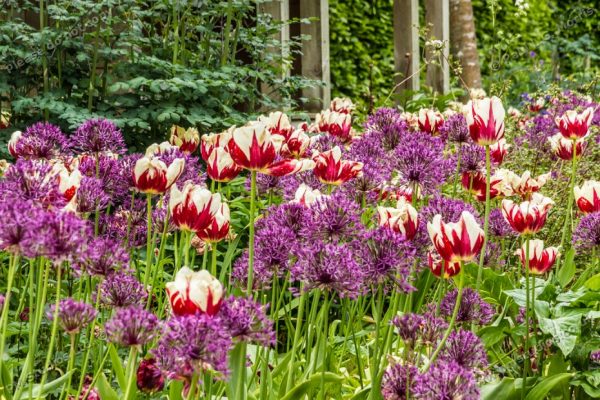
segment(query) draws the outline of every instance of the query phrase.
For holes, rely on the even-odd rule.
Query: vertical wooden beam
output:
[[[420,56],[419,51],[419,38],[418,34],[419,20],[418,10],[419,4],[418,0],[394,0],[393,6],[394,38],[394,52],[396,79],[396,84],[406,80],[403,84],[396,89],[397,93],[407,90],[419,90],[419,74],[414,75],[419,69]]]
[[[273,20],[284,21],[289,21],[289,0],[272,0],[258,4],[258,14],[267,14],[271,16]],[[273,37],[279,42],[278,46],[269,47],[268,52],[286,57],[289,53],[290,30],[288,24],[284,24],[279,32]],[[261,81],[260,90],[275,101],[281,100],[278,93],[274,91],[272,87]],[[281,69],[281,78],[284,78],[290,75],[290,69],[280,63],[276,66]]]
[[[302,46],[301,73],[305,77],[319,80],[324,82],[324,86],[302,89],[302,97],[309,99],[309,101],[306,105],[306,111],[313,112],[318,112],[323,109],[328,107],[331,100],[330,61],[329,36],[329,9],[328,0],[299,0],[300,14],[300,18],[317,18],[309,24],[301,24],[301,35],[310,35],[310,40],[303,41]]]
[[[426,55],[428,59],[433,59],[437,65],[433,64],[428,64],[427,69],[427,84],[439,93],[448,93],[450,86],[449,79],[450,81],[449,66],[447,62],[449,55],[450,38],[449,19],[449,0],[425,0],[426,12],[426,22],[429,26],[429,40],[437,40],[442,41],[444,47],[441,53],[438,51],[436,56],[436,51],[429,47]]]

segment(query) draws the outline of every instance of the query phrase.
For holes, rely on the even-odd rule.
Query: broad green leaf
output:
[[[566,287],[568,285],[575,275],[576,269],[574,261],[575,249],[571,248],[567,252],[564,263],[558,272],[557,277],[558,281],[562,287]]]
[[[596,274],[587,280],[584,284],[584,286],[591,290],[598,291],[600,291],[600,274]]]
[[[96,387],[102,400],[119,400],[119,397],[116,391],[112,388],[105,375],[101,373],[98,378],[96,382]]]
[[[573,376],[573,373],[561,373],[544,378],[541,382],[537,383],[533,388],[526,396],[525,400],[537,400],[544,399],[547,394],[557,385]]]
[[[326,390],[322,385],[321,387],[322,380],[324,384],[339,383],[343,382],[343,377],[333,373],[329,372],[325,372],[324,374],[318,373],[312,375],[305,381],[300,383],[289,391],[281,400],[299,400],[303,399],[305,395],[307,395],[310,390],[314,388],[319,388],[319,390]]]
[[[581,331],[581,316],[576,315],[552,319],[548,318],[539,318],[539,324],[540,328],[543,332],[552,336],[555,344],[559,347],[564,355],[568,356],[573,350],[577,341],[578,336]]]
[[[481,399],[484,400],[508,400],[516,397],[516,393],[515,382],[514,378],[506,377],[499,381],[486,384],[481,387]]]
[[[31,399],[46,398],[47,395],[60,387],[65,384],[69,377],[73,374],[74,370],[72,370],[53,381],[45,383],[42,387],[38,384],[34,385],[31,393],[31,397],[29,397],[29,392],[24,393],[20,396],[18,400],[26,400]]]
[[[125,391],[126,385],[126,380],[125,373],[122,366],[120,358],[115,347],[111,344],[108,348],[109,353],[111,360],[113,370],[115,373],[119,386],[123,392]]]

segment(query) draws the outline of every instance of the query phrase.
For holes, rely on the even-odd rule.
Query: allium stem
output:
[[[8,324],[8,314],[10,306],[10,301],[15,272],[18,264],[18,255],[11,254],[9,262],[9,266],[7,286],[4,302],[0,319],[1,323],[0,324],[2,331],[1,330],[0,347],[0,371],[3,364],[5,344],[7,326]],[[2,376],[0,376],[0,382],[2,382],[4,387],[8,386],[9,382],[3,382]]]
[[[291,354],[289,363],[286,386],[286,393],[290,390],[294,381],[294,365],[296,352],[299,346],[299,343],[301,339],[302,324],[303,322],[305,305],[306,305],[307,294],[304,290],[303,284],[301,285],[300,290],[301,295],[299,301],[298,311],[296,325],[294,333],[294,337],[291,350]]]
[[[123,399],[125,400],[129,400],[132,393],[133,388],[135,382],[136,370],[135,365],[136,367],[138,349],[137,346],[131,346],[129,355],[127,363],[127,371],[128,371],[126,388],[125,393]]]
[[[70,342],[69,359],[67,368],[66,372],[68,373],[73,369],[74,361],[75,363],[76,346],[75,339],[77,334],[70,334]],[[71,387],[72,378],[73,374],[71,374],[63,387],[62,393],[60,398],[66,397]]]
[[[146,289],[148,284],[151,266],[152,252],[152,199],[151,194],[148,193],[146,196],[147,202],[147,235],[146,262],[146,266],[144,278],[144,286]]]
[[[254,250],[255,234],[255,229],[254,225],[255,221],[255,211],[256,183],[256,179],[257,171],[251,171],[251,182],[250,205],[249,225],[249,229],[248,272],[248,279],[247,292],[248,296],[252,297],[253,279]]]
[[[526,294],[525,317],[525,331],[524,354],[524,366],[522,374],[523,385],[522,388],[522,398],[524,398],[526,394],[526,379],[528,372],[530,368],[529,345],[529,329],[530,309],[529,298],[530,284],[529,280],[530,276],[529,265],[529,239],[527,236],[525,239],[525,256],[526,288],[525,286]]]
[[[460,175],[460,170],[462,154],[462,147],[459,143],[458,147],[457,156],[457,165],[454,179],[453,184],[453,188],[452,197],[455,198],[457,188],[459,173]]]
[[[561,265],[562,255],[566,253],[565,249],[567,234],[571,231],[572,215],[572,211],[574,199],[574,189],[576,177],[577,167],[577,159],[576,150],[573,153],[571,173],[568,198],[566,215],[562,233],[560,246],[559,249],[560,253],[557,257],[556,264],[556,270],[558,271]],[[573,140],[573,149],[575,149],[576,144],[576,140]]]
[[[327,370],[328,348],[328,324],[329,304],[330,306],[329,297],[329,291],[325,291],[324,301],[323,308],[322,329],[323,356],[321,368],[321,382],[319,394],[319,399],[325,399],[325,374]]]
[[[50,363],[53,355],[54,345],[56,339],[57,333],[60,307],[61,281],[61,274],[62,266],[58,265],[56,269],[57,271],[56,291],[55,308],[51,332],[50,343],[47,352],[43,373],[40,384],[40,387],[43,387],[46,382],[47,376],[49,369]],[[42,398],[43,393],[40,389],[37,399],[38,400]]]
[[[490,203],[491,169],[490,148],[489,144],[485,146],[486,160],[486,196],[485,203],[484,226],[484,237],[483,244],[481,250],[479,263],[476,284],[476,289],[479,293],[482,277],[482,273],[488,239],[489,220],[490,210]]]
[[[451,333],[454,327],[462,299],[465,272],[463,270],[463,263],[461,260],[461,269],[456,300],[450,322],[443,336],[436,349],[427,363],[424,368],[423,372],[427,371],[437,358],[444,346],[446,341]]]

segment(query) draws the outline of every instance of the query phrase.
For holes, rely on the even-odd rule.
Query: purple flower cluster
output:
[[[600,249],[600,212],[594,212],[596,213],[591,213],[582,217],[579,223],[573,233],[572,241],[578,251],[589,251],[595,248]]]
[[[381,391],[384,400],[403,400],[408,399],[412,396],[412,391],[411,387],[418,373],[418,369],[413,366],[405,366],[399,363],[392,363],[386,370],[383,375]]]
[[[272,323],[266,315],[266,311],[267,307],[262,305],[251,299],[231,296],[224,303],[219,311],[218,315],[232,339],[239,341],[256,343],[266,346],[270,346],[275,344],[275,333],[272,328]]]
[[[119,272],[108,275],[99,288],[102,303],[110,307],[119,307],[140,306],[144,305],[148,295],[142,284],[133,276],[122,272]]]
[[[121,243],[110,238],[98,237],[93,240],[78,264],[83,269],[90,275],[108,276],[117,271],[127,271],[129,268],[129,253],[122,247]]]
[[[139,306],[131,306],[117,309],[113,316],[105,325],[105,330],[109,341],[126,347],[137,346],[141,346],[149,342],[156,336],[159,326],[158,318],[151,312]]]
[[[470,371],[460,366],[457,362],[436,362],[426,373],[416,376],[412,390],[414,398],[422,400],[451,400],[455,399],[468,400],[479,400],[480,394],[475,377]]]
[[[470,288],[464,288],[456,319],[457,322],[469,323],[475,323],[481,325],[485,325],[490,322],[495,314],[495,310],[490,304],[483,300],[478,292]],[[440,314],[447,318],[450,318],[452,314],[456,303],[457,291],[455,288],[443,298],[440,304]]]
[[[67,334],[76,334],[92,322],[95,318],[97,314],[96,310],[92,305],[76,301],[71,298],[67,298],[60,301],[57,312],[56,307],[54,304],[50,307],[46,314],[49,320],[53,321],[56,313],[59,325]]]
[[[45,122],[40,122],[31,126],[23,133],[16,143],[13,151],[17,158],[40,159],[52,159],[57,157],[63,153],[67,146],[67,139],[60,129],[60,128],[52,124]]]
[[[121,132],[113,121],[105,119],[92,119],[83,123],[70,138],[70,148],[80,153],[99,153],[103,152],[107,153],[122,154],[126,153],[126,146]]]
[[[454,114],[445,120],[443,124],[440,126],[439,131],[441,136],[446,138],[448,142],[457,144],[459,146],[471,142],[469,130],[465,117],[461,114]]]

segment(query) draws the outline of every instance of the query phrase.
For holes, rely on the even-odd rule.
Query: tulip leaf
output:
[[[573,373],[562,373],[554,375],[545,378],[540,382],[536,384],[530,392],[526,396],[525,400],[533,400],[544,399],[549,392],[557,385],[573,376]]]
[[[65,384],[69,377],[73,374],[74,370],[71,371],[52,381],[46,383],[42,386],[38,384],[34,385],[31,392],[31,398],[28,393],[23,393],[19,398],[14,400],[25,400],[32,399],[45,398],[50,393],[59,388],[64,384]]]
[[[575,253],[575,249],[572,248],[567,251],[564,263],[558,272],[557,277],[558,281],[562,287],[566,287],[571,281],[575,275],[576,270],[574,260]]]
[[[102,372],[98,378],[96,382],[96,388],[102,400],[117,400],[120,398],[116,392],[111,386],[106,377]]]
[[[121,360],[115,347],[112,344],[108,346],[108,349],[112,364],[119,386],[124,392],[126,388],[126,379],[122,364],[121,365]]]
[[[480,395],[482,400],[511,399],[516,397],[515,379],[513,378],[506,377],[501,380],[496,382],[489,383],[482,386]]]
[[[316,373],[312,375],[306,380],[300,383],[290,390],[281,400],[299,400],[304,398],[308,394],[310,390],[315,388],[319,388],[319,390],[325,390],[325,387],[321,385],[322,382],[326,384],[336,383],[340,383],[343,381],[343,377],[333,373],[329,372],[325,372],[324,374],[320,373]]]
[[[600,290],[600,274],[596,274],[587,280],[584,284],[584,286],[591,290],[598,291]]]
[[[577,338],[581,331],[581,315],[572,315],[553,319],[547,318],[539,318],[539,324],[540,328],[543,332],[552,336],[555,344],[559,347],[563,354],[567,356],[572,352],[577,342]]]

